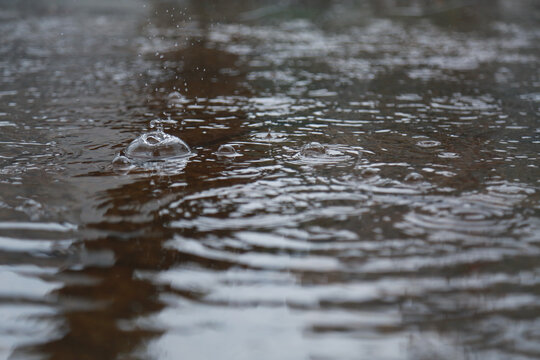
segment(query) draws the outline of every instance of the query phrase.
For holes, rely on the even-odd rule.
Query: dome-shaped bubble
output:
[[[152,132],[148,133],[142,135],[133,141],[127,148],[125,152],[126,156],[131,159],[142,160],[163,160],[168,158],[172,158],[188,156],[191,153],[188,145],[178,137],[167,134],[160,130]]]
[[[434,140],[422,140],[416,143],[417,146],[425,148],[430,148],[435,147],[440,145],[442,144],[438,141]]]
[[[375,167],[368,167],[361,170],[361,172],[362,176],[367,177],[372,177],[377,176],[380,171],[380,169]]]
[[[416,172],[411,172],[405,176],[404,181],[409,183],[413,183],[422,181],[424,177],[420,174]]]
[[[224,144],[226,145],[221,145],[218,149],[216,153],[216,155],[221,156],[232,157],[239,156],[239,155],[233,146],[228,144]]]
[[[326,153],[326,147],[321,144],[317,142],[312,142],[310,143],[305,145],[301,148],[300,153],[302,156],[307,157],[315,157],[323,155],[327,154]]]
[[[304,164],[315,165],[319,165],[336,163],[351,160],[360,156],[359,152],[355,149],[347,146],[334,144],[326,144],[324,145],[317,142],[311,142],[301,147],[300,151],[293,156],[294,161]]]
[[[119,154],[115,156],[116,157],[112,160],[112,164],[116,167],[123,167],[132,165],[131,161],[125,156],[120,154]]]

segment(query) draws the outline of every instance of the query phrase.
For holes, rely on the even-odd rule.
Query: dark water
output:
[[[0,1],[0,359],[540,359],[540,123],[540,7],[537,1],[235,1]]]

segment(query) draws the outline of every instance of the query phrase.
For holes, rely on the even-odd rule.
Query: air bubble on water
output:
[[[412,183],[419,182],[423,180],[423,176],[420,174],[416,172],[412,172],[408,174],[404,177],[405,182]]]
[[[143,134],[132,142],[126,149],[126,156],[131,159],[140,160],[162,160],[170,158],[186,157],[191,153],[188,145],[178,137],[167,134],[161,130],[157,130],[149,133]]]
[[[216,152],[216,155],[221,156],[230,157],[234,157],[241,156],[232,145],[226,144],[222,145],[221,145]]]
[[[317,142],[312,142],[310,143],[305,145],[301,148],[300,153],[302,156],[307,157],[314,157],[324,155],[326,154],[326,147],[325,147],[321,144]]]
[[[283,142],[287,140],[287,134],[283,133],[273,132],[269,130],[268,132],[260,132],[252,134],[251,139],[257,142],[268,143],[274,143]]]
[[[133,165],[131,160],[125,156],[121,154],[117,154],[113,160],[112,159],[112,164],[115,169],[120,170],[126,170],[130,169]]]
[[[457,154],[452,152],[440,152],[442,153],[438,154],[438,157],[443,158],[448,158],[450,159],[457,158],[461,157]]]
[[[372,167],[368,167],[361,170],[361,172],[362,176],[367,177],[373,177],[377,175],[380,171],[380,170],[381,169]]]
[[[180,106],[186,104],[190,102],[190,100],[188,99],[179,92],[178,91],[174,91],[170,93],[167,95],[168,101],[171,106]]]
[[[304,164],[317,165],[337,163],[350,161],[361,156],[361,154],[355,149],[342,145],[323,145],[316,141],[303,145],[299,152],[294,155],[294,159],[298,160]]]
[[[417,142],[416,145],[424,148],[428,148],[435,147],[440,145],[442,144],[438,141],[434,140],[424,140]]]

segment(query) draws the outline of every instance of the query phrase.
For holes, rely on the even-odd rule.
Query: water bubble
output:
[[[112,164],[116,166],[116,165],[120,166],[125,165],[130,165],[131,163],[131,162],[126,156],[119,154],[112,160]]]
[[[144,134],[143,134],[132,142],[126,149],[126,156],[131,159],[142,160],[161,160],[169,158],[186,157],[191,153],[188,145],[178,137],[167,134],[160,130],[159,130]]]
[[[434,140],[424,140],[417,142],[416,145],[424,148],[428,148],[435,147],[440,145],[442,144],[438,141]]]
[[[169,93],[167,97],[170,99],[182,99],[183,97],[179,92],[175,91],[174,91],[170,93]]]
[[[450,159],[457,158],[461,157],[457,154],[452,152],[443,152],[439,154],[438,157],[443,158],[448,158]]]
[[[180,106],[186,104],[190,102],[190,100],[188,99],[179,92],[178,91],[174,91],[170,93],[169,93],[167,97],[168,101],[171,106]]]
[[[117,154],[113,160],[112,159],[112,164],[115,170],[126,171],[126,170],[130,170],[133,166],[133,165],[130,159],[125,156],[121,154]]]
[[[331,144],[333,145],[323,145],[317,142],[313,142],[303,145],[299,152],[295,154],[293,158],[299,161],[303,164],[318,165],[337,163],[351,160],[360,156],[357,150],[347,146]]]
[[[367,177],[373,177],[377,175],[381,171],[379,170],[381,169],[372,167],[368,167],[361,170],[361,172],[362,176]]]
[[[326,153],[326,148],[321,144],[317,142],[312,142],[310,143],[305,145],[301,148],[300,153],[302,156],[307,157],[315,157],[323,155],[327,154]]]
[[[218,149],[216,153],[216,155],[220,156],[233,157],[240,156],[240,155],[235,149],[232,145],[226,144],[225,145],[221,145]]]
[[[283,142],[287,140],[287,134],[268,131],[269,132],[261,132],[253,134],[252,137],[253,140],[258,142],[271,143]]]
[[[423,176],[420,174],[416,172],[412,172],[408,174],[404,177],[405,182],[412,183],[419,182],[423,180]]]

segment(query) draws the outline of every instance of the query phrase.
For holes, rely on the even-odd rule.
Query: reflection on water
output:
[[[0,283],[0,358],[99,359],[151,358],[234,359],[530,359],[540,357],[539,245],[540,239],[538,150],[540,9],[534,1],[328,1],[248,2],[158,1],[80,2],[56,1],[45,5],[29,0],[0,4]]]

